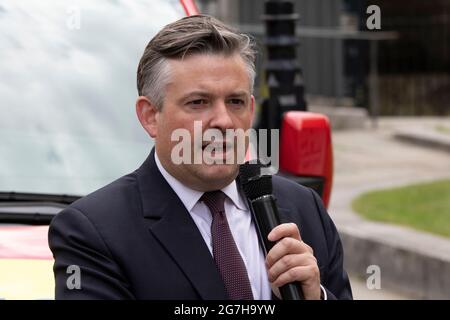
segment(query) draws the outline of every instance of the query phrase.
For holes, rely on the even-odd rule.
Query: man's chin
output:
[[[215,189],[220,189],[226,186],[236,179],[238,173],[239,167],[235,164],[202,164],[198,171],[197,171],[202,178],[209,185]]]

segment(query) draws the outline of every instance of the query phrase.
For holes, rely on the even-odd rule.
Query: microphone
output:
[[[240,183],[249,203],[252,212],[256,222],[257,229],[259,233],[259,237],[262,242],[266,254],[276,244],[268,240],[267,236],[273,228],[280,224],[280,220],[276,203],[276,199],[272,194],[272,175],[261,175],[261,168],[265,168],[261,163],[253,164],[246,162],[240,166],[239,172],[239,176]],[[303,293],[299,285],[295,283],[289,283],[279,288],[283,300],[300,300],[304,299]]]

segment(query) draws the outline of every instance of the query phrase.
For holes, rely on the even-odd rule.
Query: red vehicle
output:
[[[170,22],[196,11],[192,1],[165,0],[100,2],[86,0],[32,1],[25,4],[14,0],[3,0],[0,8],[0,132],[0,299],[54,299],[53,259],[47,243],[48,225],[54,215],[76,199],[110,182],[119,176],[135,169],[146,156],[152,145],[144,131],[138,126],[133,107],[136,93],[135,84],[136,65],[145,45],[157,31]]]

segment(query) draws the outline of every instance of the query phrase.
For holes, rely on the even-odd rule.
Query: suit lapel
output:
[[[223,282],[208,248],[193,220],[181,201],[158,170],[154,157],[154,149],[144,163],[144,164],[136,171],[141,195],[144,218],[148,221],[149,230],[167,251],[193,285],[202,299],[228,299]]]
[[[298,219],[294,219],[292,215],[292,211],[286,208],[280,207],[278,205],[278,211],[280,219],[280,223],[289,223],[294,222],[298,224],[299,226]]]

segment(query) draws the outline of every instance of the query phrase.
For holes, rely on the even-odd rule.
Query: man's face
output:
[[[238,171],[235,154],[233,164],[224,163],[220,164],[206,164],[203,160],[201,164],[188,163],[174,164],[171,157],[173,148],[180,141],[172,141],[171,136],[174,130],[184,127],[193,139],[190,141],[193,161],[193,154],[199,147],[204,149],[206,144],[202,139],[202,146],[194,145],[194,121],[201,121],[202,134],[206,129],[217,129],[224,133],[224,142],[226,129],[241,129],[245,131],[251,127],[254,108],[254,99],[250,91],[250,81],[247,67],[239,55],[226,56],[197,54],[187,57],[182,60],[169,60],[170,68],[170,79],[165,89],[165,98],[162,110],[157,112],[155,116],[155,145],[157,154],[161,162],[167,171],[181,182],[193,189],[201,191],[209,191],[223,188],[236,178]],[[224,157],[236,152],[236,148],[228,151],[222,155],[218,152],[215,156]]]

